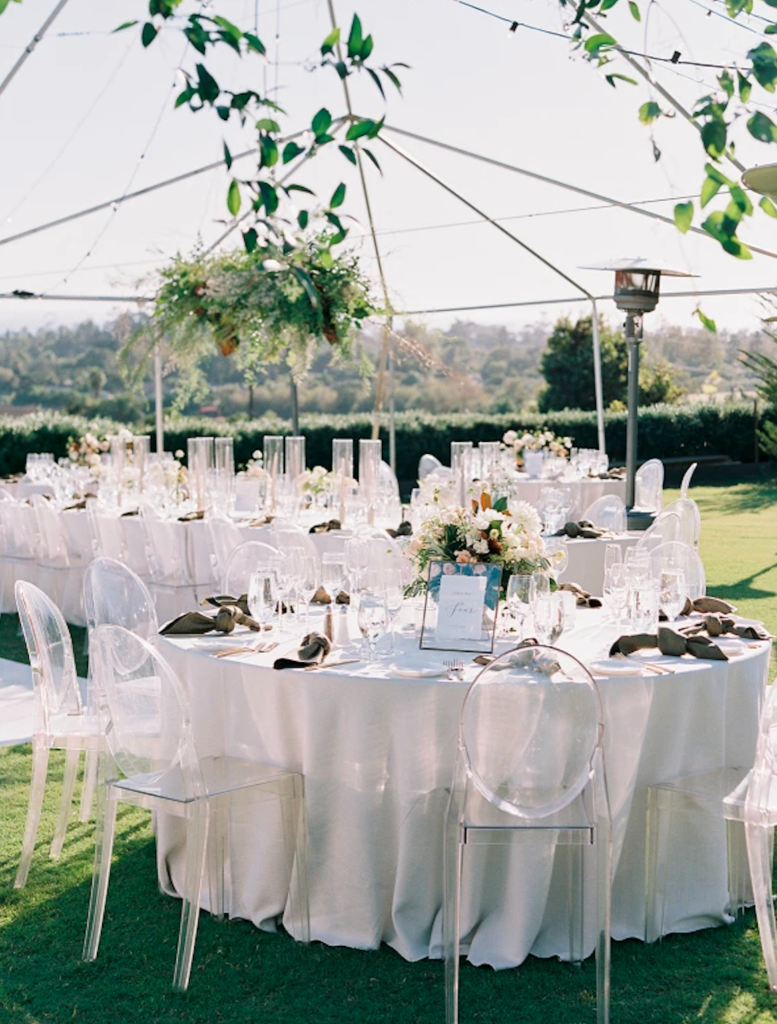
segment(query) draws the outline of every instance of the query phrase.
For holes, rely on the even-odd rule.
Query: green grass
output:
[[[407,963],[390,949],[368,952],[331,948],[318,943],[302,948],[283,933],[267,934],[242,921],[217,923],[202,914],[190,991],[178,997],[170,989],[181,903],[157,892],[154,842],[147,816],[127,808],[120,813],[115,860],[99,959],[89,966],[80,960],[91,873],[92,826],[72,822],[60,863],[48,860],[63,759],[55,752],[38,845],[26,890],[13,891],[29,787],[30,747],[0,749],[0,1024],[115,1024],[118,1020],[130,1024],[308,1024],[436,1024],[444,1018],[443,971],[441,962]],[[729,927],[670,937],[650,948],[635,940],[613,944],[613,1024],[766,1024],[777,1021],[777,999],[767,988],[753,912]],[[761,619],[777,633],[777,482],[693,489],[702,511],[702,548],[710,592],[734,600],[742,614]],[[461,1020],[484,1024],[594,1024],[594,960],[581,967],[530,957],[519,969],[499,972],[464,964],[461,982]],[[4,615],[0,621],[0,655],[23,658],[17,619]],[[83,654],[83,631],[73,631],[77,654]]]

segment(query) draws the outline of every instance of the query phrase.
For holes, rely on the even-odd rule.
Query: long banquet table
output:
[[[402,678],[390,665],[366,674],[364,663],[311,672],[272,670],[272,661],[279,653],[215,659],[205,640],[159,638],[159,649],[181,676],[191,701],[194,731],[200,755],[228,754],[270,762],[305,774],[312,937],[328,944],[370,949],[385,941],[408,960],[441,956],[442,858],[443,825],[455,754],[458,721],[463,699],[478,667],[468,663],[463,684],[440,678]],[[641,671],[637,660],[633,676],[597,679],[605,716],[605,755],[614,826],[613,938],[644,936],[645,803],[647,786],[683,774],[752,763],[758,714],[767,677],[769,644],[761,642],[726,662],[668,659],[674,674],[656,675]],[[461,946],[474,963],[505,967],[520,964],[528,954],[563,957],[568,949],[564,852],[519,844],[481,848],[466,877]],[[666,930],[682,932],[724,922],[727,895],[725,832],[720,822],[680,822],[673,837],[687,858],[691,842],[703,844],[707,864],[666,911]],[[257,820],[242,820],[231,832],[232,902],[228,913],[271,929],[285,901],[263,870],[265,858],[277,855],[277,837]],[[159,821],[158,830],[160,882],[171,893],[179,889],[184,865],[183,845],[175,821]],[[575,631],[558,642],[584,660],[601,655],[606,641],[599,629],[598,611],[579,611]],[[401,638],[394,664],[401,667],[426,665],[445,656],[437,652],[417,652],[417,639]],[[586,920],[587,952],[594,949],[594,921]]]

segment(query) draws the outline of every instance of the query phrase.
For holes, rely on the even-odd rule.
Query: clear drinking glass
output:
[[[659,583],[659,598],[660,608],[671,623],[678,617],[685,603],[686,595],[686,583],[684,570],[678,569],[663,569],[660,574]]]
[[[614,564],[622,564],[622,549],[620,545],[612,543],[608,543],[605,548],[604,563],[604,574],[606,579],[607,574]]]
[[[545,555],[550,562],[550,567],[549,571],[555,580],[558,580],[560,576],[567,568],[569,559],[568,556],[567,538],[551,538],[545,540]]]
[[[322,557],[322,585],[329,595],[333,604],[338,595],[343,589],[345,583],[346,571],[344,556],[337,552],[325,552]]]
[[[284,632],[286,620],[285,606],[288,612],[288,600],[293,591],[295,583],[292,564],[292,560],[286,554],[273,557],[272,562],[272,569],[276,577],[279,624],[279,632]]]
[[[401,569],[386,569],[383,573],[383,580],[387,611],[389,617],[391,653],[395,653],[396,647],[396,622],[403,608],[404,596],[404,589]]]
[[[553,644],[561,635],[564,629],[564,607],[561,593],[555,592],[537,598],[534,609],[535,627],[538,641],[544,644]]]
[[[388,614],[385,597],[381,594],[369,593],[363,593],[359,599],[358,622],[359,628],[369,647],[368,663],[373,664],[377,660],[376,645],[386,632],[388,624]]]
[[[252,573],[249,579],[248,598],[248,605],[251,616],[263,625],[272,619],[274,615],[278,598],[276,577],[274,572],[264,570]]]
[[[536,598],[536,586],[535,577],[531,575],[511,575],[508,581],[506,596],[508,607],[513,617],[518,622],[519,639],[524,639],[524,622],[533,609]]]

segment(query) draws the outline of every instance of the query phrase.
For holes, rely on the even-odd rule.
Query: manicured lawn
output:
[[[0,1024],[116,1024],[170,1024],[185,1021],[189,1024],[436,1024],[444,1019],[443,971],[441,962],[407,963],[388,948],[375,952],[297,945],[284,934],[264,934],[243,921],[217,923],[202,914],[190,992],[178,997],[170,991],[180,909],[180,903],[157,893],[154,841],[147,816],[127,809],[121,813],[100,957],[94,965],[80,961],[91,871],[91,826],[72,823],[60,863],[47,859],[63,762],[60,755],[52,755],[54,770],[27,889],[17,893],[12,888],[20,847],[29,786],[30,747],[0,749]],[[777,1020],[777,999],[767,988],[753,912],[732,926],[668,938],[651,948],[634,941],[613,944],[613,1024],[765,1024]],[[777,632],[777,482],[692,490],[702,510],[702,549],[711,593],[733,599],[742,614],[763,620],[772,632]],[[594,1024],[594,960],[579,969],[566,964],[530,958],[520,969],[500,972],[464,965],[462,972],[461,1020],[484,1024]],[[4,615],[0,621],[0,651],[4,657],[22,657],[17,619]],[[83,633],[75,632],[76,648],[83,650]]]

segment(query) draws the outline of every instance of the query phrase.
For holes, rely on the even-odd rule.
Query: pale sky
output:
[[[451,0],[335,0],[339,24],[347,28],[354,8],[376,40],[374,58],[380,62],[405,61],[403,96],[388,94],[387,123],[624,201],[663,200],[648,207],[671,217],[675,198],[698,193],[703,175],[697,132],[679,116],[654,127],[663,159],[653,162],[649,130],[637,121],[637,107],[652,96],[647,83],[614,89],[561,39],[522,27],[512,35],[507,24]],[[143,17],[147,5],[139,0],[71,0],[0,99],[0,234],[2,238],[220,159],[225,137],[234,153],[252,144],[250,131],[225,126],[213,113],[171,109],[176,66],[193,67],[196,56],[177,31],[165,32],[144,52],[136,29],[110,34],[122,21]],[[397,136],[387,136],[473,202],[551,262],[596,295],[610,292],[612,276],[579,268],[621,255],[644,255],[699,276],[697,282],[666,281],[662,290],[768,287],[777,284],[777,260],[761,255],[746,263],[725,255],[716,243],[619,209],[580,210],[601,205],[574,193]],[[404,310],[570,298],[575,289],[378,142],[373,146],[385,173],[368,170],[370,192],[393,305]],[[0,293],[19,288],[58,295],[152,295],[155,271],[177,251],[190,252],[199,236],[207,247],[224,231],[227,172],[221,169],[0,248]],[[270,59],[233,60],[228,54],[208,61],[222,85],[274,91],[289,115],[283,126],[301,128],[322,104],[336,116],[345,109],[340,84],[331,71],[309,69],[330,26],[326,0],[218,0],[214,8],[247,29],[257,23]],[[762,38],[756,18],[728,21],[722,0],[670,0],[652,5],[648,25],[633,22],[624,1],[607,21],[614,34],[633,50],[715,64],[741,57]],[[357,175],[338,153],[325,153],[296,178],[327,197],[341,178],[349,184],[345,209],[357,219],[350,240],[371,276],[375,267]],[[127,305],[1,300],[0,329],[111,318]],[[55,0],[22,0],[0,16],[0,81],[53,8]],[[531,26],[559,32],[563,15],[556,0],[482,0],[480,7]],[[756,329],[763,309],[756,297],[701,299],[702,309],[722,327]],[[714,80],[715,70],[655,64],[656,79],[688,107]],[[547,305],[466,314],[462,317],[513,327],[585,311],[584,306]],[[654,319],[695,327],[695,300],[664,298]],[[760,215],[742,230],[742,239],[777,252],[777,222]],[[737,154],[746,166],[777,159],[777,153],[740,131]],[[369,81],[354,83],[355,105],[366,115],[382,116],[384,104]],[[453,314],[425,316],[430,325],[447,326]],[[773,111],[773,97],[754,91],[754,99]],[[611,302],[601,308],[614,321],[620,318]],[[248,174],[249,158],[234,167]]]

